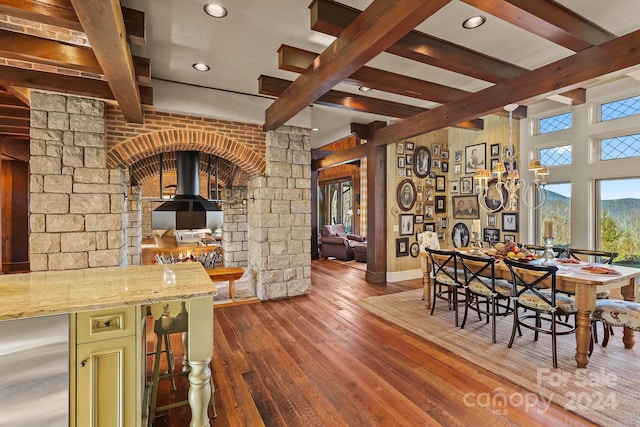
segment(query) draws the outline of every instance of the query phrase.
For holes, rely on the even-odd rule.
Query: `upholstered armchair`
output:
[[[359,245],[367,239],[363,236],[347,233],[343,224],[338,224],[336,225],[324,225],[321,229],[321,235],[320,239],[321,247],[321,253],[322,257],[334,257],[343,260],[350,260],[354,258],[354,247]]]

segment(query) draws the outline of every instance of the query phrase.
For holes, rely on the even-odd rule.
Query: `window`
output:
[[[626,264],[636,267],[640,267],[640,236],[638,232],[640,228],[640,191],[640,178],[628,179],[602,180],[597,181],[599,199],[598,203],[599,209],[598,220],[599,224],[598,249],[618,252],[618,256],[614,263]]]
[[[542,163],[547,166],[553,166],[570,165],[572,162],[572,149],[571,145],[566,145],[557,147],[542,149],[540,151],[540,159]]]
[[[601,140],[601,160],[609,160],[627,158],[640,156],[640,134],[634,134],[632,135],[628,135],[604,139]]]
[[[571,239],[571,183],[555,183],[546,185],[547,195],[547,200],[544,206],[539,209],[536,227],[539,241],[532,244],[544,244],[543,237],[543,222],[549,220],[553,222],[554,246],[566,246],[570,245]]]
[[[344,224],[347,232],[352,232],[353,206],[354,193],[351,180],[320,185],[318,196],[319,201],[318,214],[319,227],[326,224]]]
[[[640,96],[636,96],[601,104],[601,121],[606,121],[640,114]]]
[[[541,118],[539,122],[539,133],[542,134],[568,129],[572,128],[572,112],[567,112],[569,113],[565,113],[544,118]]]

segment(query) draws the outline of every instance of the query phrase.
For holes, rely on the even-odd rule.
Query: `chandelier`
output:
[[[521,200],[528,208],[539,209],[546,203],[547,197],[545,176],[550,174],[547,166],[543,165],[539,159],[532,159],[529,163],[528,170],[534,172],[534,180],[530,183],[521,178],[517,167],[515,151],[512,139],[513,128],[512,130],[513,112],[519,104],[508,104],[504,108],[509,114],[509,142],[505,154],[505,158],[501,157],[491,171],[487,169],[477,169],[473,179],[479,182],[481,190],[478,196],[480,206],[489,213],[495,213],[503,210],[509,212],[518,211],[518,190],[520,190]]]

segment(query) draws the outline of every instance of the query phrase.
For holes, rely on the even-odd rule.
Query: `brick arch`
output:
[[[216,155],[229,161],[236,165],[250,176],[264,174],[266,166],[266,162],[262,155],[241,142],[216,132],[199,130],[179,129],[168,129],[166,130],[155,131],[132,137],[108,148],[106,155],[108,167],[113,168],[121,165],[127,167],[149,156],[165,152],[179,151],[184,150],[199,151],[203,153]]]

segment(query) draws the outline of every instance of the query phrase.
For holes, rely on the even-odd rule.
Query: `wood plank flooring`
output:
[[[470,406],[478,399],[465,399],[466,394],[493,396],[499,388],[507,397],[526,391],[436,346],[363,310],[358,302],[369,296],[385,294],[421,287],[421,280],[375,285],[365,282],[363,270],[326,260],[314,260],[312,264],[312,290],[309,295],[276,301],[215,309],[213,375],[217,390],[215,394],[217,418],[211,420],[213,426],[413,426],[431,425],[464,426],[473,425],[580,426],[592,424],[554,405],[543,411],[541,402],[535,409],[519,405],[497,409],[480,405]],[[189,412],[187,407],[172,410],[157,417],[153,426],[188,426]],[[188,382],[181,377],[179,389],[183,399]]]

